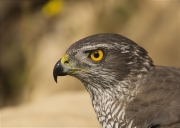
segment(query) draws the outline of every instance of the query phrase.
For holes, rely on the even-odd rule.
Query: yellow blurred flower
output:
[[[50,0],[43,6],[42,11],[43,13],[48,16],[53,16],[60,12],[62,10],[63,6],[63,1],[61,0]]]

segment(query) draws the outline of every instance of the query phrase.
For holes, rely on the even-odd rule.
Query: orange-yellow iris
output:
[[[93,61],[97,62],[101,60],[102,60],[102,59],[104,55],[103,51],[101,50],[95,50],[90,53],[90,57]]]

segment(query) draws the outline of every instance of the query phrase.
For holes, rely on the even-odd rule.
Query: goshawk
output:
[[[96,34],[80,40],[71,45],[70,47],[61,59],[55,65],[53,73],[55,81],[57,82],[57,76],[62,76],[69,75],[78,78],[82,82],[89,93],[92,100],[92,104],[96,113],[99,122],[102,128],[180,128],[180,68],[160,66],[154,65],[152,59],[148,56],[147,51],[129,39],[117,34]]]

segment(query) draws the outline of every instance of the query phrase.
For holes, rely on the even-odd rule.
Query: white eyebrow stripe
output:
[[[110,44],[99,44],[93,45],[95,44],[88,46],[90,45],[81,47],[81,49],[91,50],[94,49],[102,47],[106,47],[110,49],[116,47],[115,43],[114,45],[113,45],[109,43]]]

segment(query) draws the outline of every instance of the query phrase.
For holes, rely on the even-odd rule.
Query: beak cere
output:
[[[63,68],[65,68],[61,63],[61,58],[55,65],[54,67],[53,74],[55,82],[57,83],[57,77],[59,76],[63,76],[68,75],[67,72],[68,71]]]

